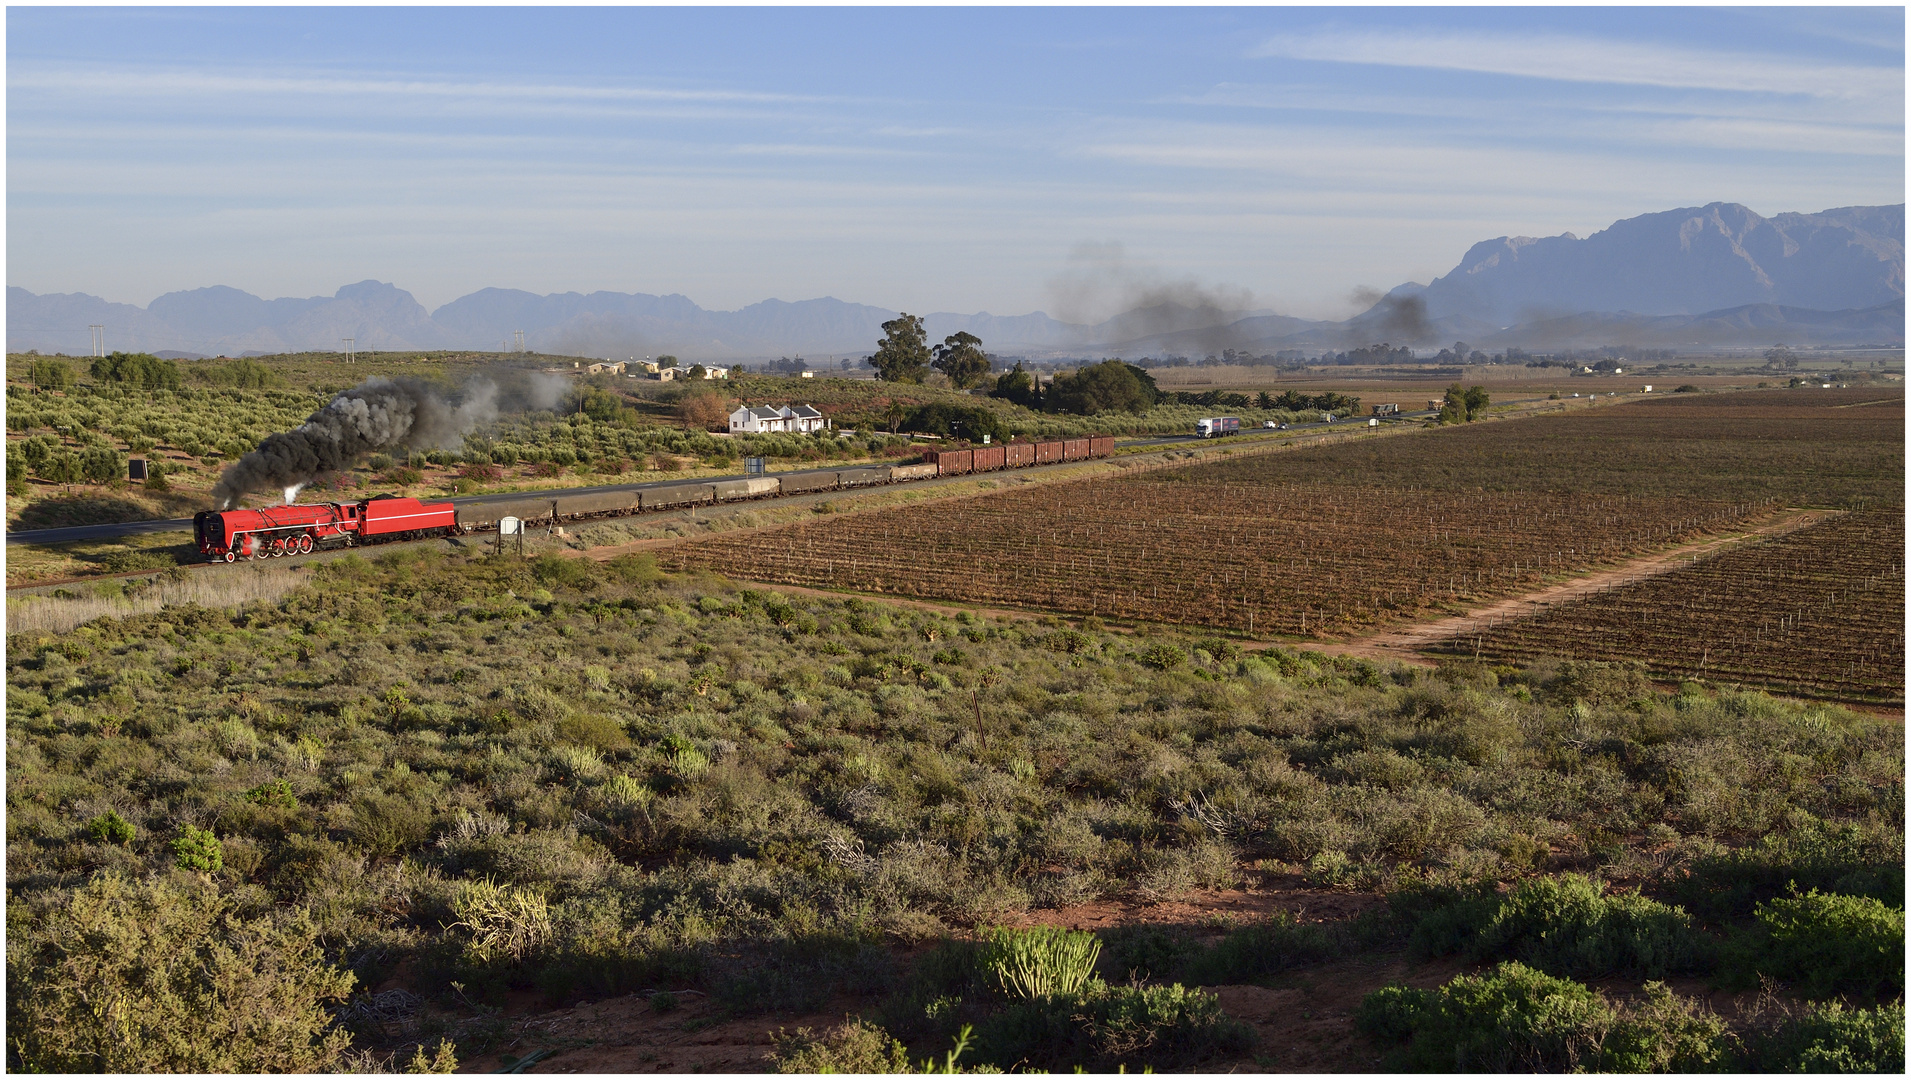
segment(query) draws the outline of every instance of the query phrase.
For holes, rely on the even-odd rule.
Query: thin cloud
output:
[[[1271,37],[1249,52],[1249,57],[1309,60],[1495,74],[1560,81],[1858,98],[1903,97],[1904,69],[1872,66],[1803,63],[1770,55],[1708,51],[1592,37],[1474,33],[1327,32]]]
[[[9,90],[45,90],[73,94],[120,96],[125,94],[391,96],[475,98],[747,103],[815,103],[831,99],[817,96],[721,89],[699,89],[535,83],[374,79],[347,77],[234,74],[171,70],[146,72],[66,69],[23,71],[17,68],[8,77]]]

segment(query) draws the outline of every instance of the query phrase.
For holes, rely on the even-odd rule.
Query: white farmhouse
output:
[[[754,433],[806,433],[824,429],[828,422],[820,411],[806,404],[800,405],[741,407],[729,416],[729,431],[734,434]]]

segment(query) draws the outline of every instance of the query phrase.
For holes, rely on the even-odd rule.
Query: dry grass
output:
[[[273,602],[304,584],[308,576],[280,569],[244,568],[188,574],[182,581],[155,577],[108,592],[96,585],[75,595],[35,595],[7,600],[7,633],[66,633],[87,622],[106,616],[120,618],[157,612],[166,607],[194,604],[209,608],[235,609],[255,601]]]

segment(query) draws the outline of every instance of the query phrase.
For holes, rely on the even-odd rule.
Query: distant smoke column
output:
[[[485,380],[466,386],[463,403],[453,406],[427,385],[414,380],[373,378],[335,398],[296,429],[271,435],[224,472],[212,495],[216,509],[233,508],[244,493],[262,491],[282,492],[305,485],[324,472],[348,469],[375,452],[394,449],[458,447],[471,428],[496,417],[496,386]]]

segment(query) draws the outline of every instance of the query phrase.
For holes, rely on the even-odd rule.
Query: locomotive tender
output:
[[[516,517],[529,526],[694,506],[852,488],[1109,456],[1114,450],[1113,436],[1094,436],[925,452],[920,464],[863,466],[608,490],[534,492],[514,496],[431,502],[382,494],[359,502],[278,505],[256,509],[199,512],[194,519],[196,547],[211,560],[228,562],[309,553],[314,550],[491,530],[505,517]]]

